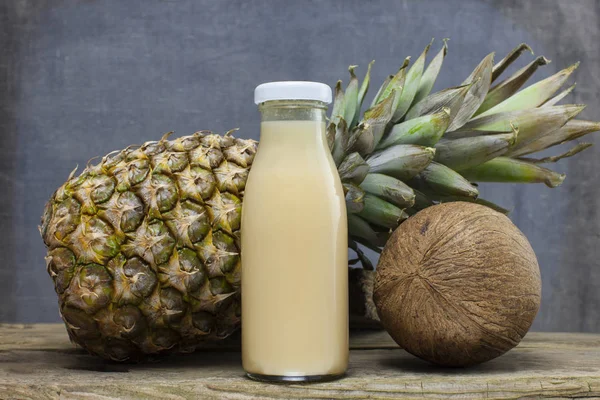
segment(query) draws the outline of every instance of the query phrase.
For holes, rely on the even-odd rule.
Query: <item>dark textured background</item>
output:
[[[77,164],[83,165],[92,157],[142,141],[159,138],[166,131],[188,134],[203,128],[221,132],[241,126],[240,136],[257,138],[259,117],[251,97],[257,83],[274,80],[315,80],[334,84],[339,77],[347,80],[346,66],[359,63],[361,77],[369,60],[377,59],[372,78],[378,85],[386,74],[396,71],[405,55],[416,57],[431,38],[451,37],[450,50],[436,89],[459,84],[486,53],[496,50],[499,58],[523,40],[554,62],[537,73],[537,78],[548,75],[579,59],[583,63],[574,76],[580,85],[567,101],[589,104],[581,117],[598,120],[600,77],[600,2],[592,0],[483,1],[479,0],[375,1],[355,0],[319,1],[77,0],[1,0],[0,5],[0,252],[0,322],[58,322],[56,299],[43,259],[45,250],[36,230],[44,203]],[[543,186],[484,185],[483,195],[515,211],[510,215],[531,241],[539,259],[543,278],[543,305],[533,328],[539,330],[600,332],[600,218],[597,195],[600,150],[594,147],[577,157],[563,161],[555,167],[569,176],[561,188],[549,189]]]

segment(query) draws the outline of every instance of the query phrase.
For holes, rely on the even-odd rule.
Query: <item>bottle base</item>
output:
[[[251,379],[256,381],[270,383],[307,383],[324,382],[336,380],[342,378],[346,373],[338,374],[314,375],[292,375],[288,376],[284,375],[267,375],[251,373],[246,373],[246,376]]]

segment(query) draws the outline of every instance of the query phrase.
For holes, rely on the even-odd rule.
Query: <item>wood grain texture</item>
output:
[[[600,397],[600,334],[530,333],[519,346],[505,355],[480,366],[466,369],[437,368],[417,359],[397,348],[383,331],[363,331],[352,335],[353,348],[347,377],[334,382],[306,385],[274,385],[257,383],[244,378],[239,351],[209,350],[137,364],[119,364],[100,360],[71,345],[62,325],[0,325],[0,399],[274,399],[357,399],[435,398],[510,399],[528,397],[578,398],[583,397]]]

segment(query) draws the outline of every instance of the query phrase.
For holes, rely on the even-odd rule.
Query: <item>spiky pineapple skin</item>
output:
[[[40,231],[48,250],[47,269],[55,284],[60,312],[71,340],[96,355],[119,361],[139,359],[149,354],[192,351],[204,341],[224,338],[238,328],[240,319],[240,228],[242,200],[246,179],[256,151],[257,142],[206,132],[197,133],[170,141],[165,137],[159,141],[146,143],[137,149],[132,147],[106,155],[98,165],[89,166],[77,177],[72,177],[54,193],[45,208]]]

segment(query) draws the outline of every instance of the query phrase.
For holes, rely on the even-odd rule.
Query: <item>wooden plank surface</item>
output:
[[[600,334],[530,333],[517,348],[493,361],[467,369],[451,369],[434,367],[397,348],[383,331],[352,333],[350,367],[346,378],[334,382],[306,385],[275,385],[252,382],[244,377],[238,351],[210,349],[192,354],[168,357],[157,361],[134,365],[106,362],[90,355],[70,344],[62,325],[0,325],[0,399],[271,399],[275,398],[332,399],[366,398],[373,399],[419,398],[473,398],[508,399],[526,397],[600,397]],[[236,348],[233,340],[230,348]]]

